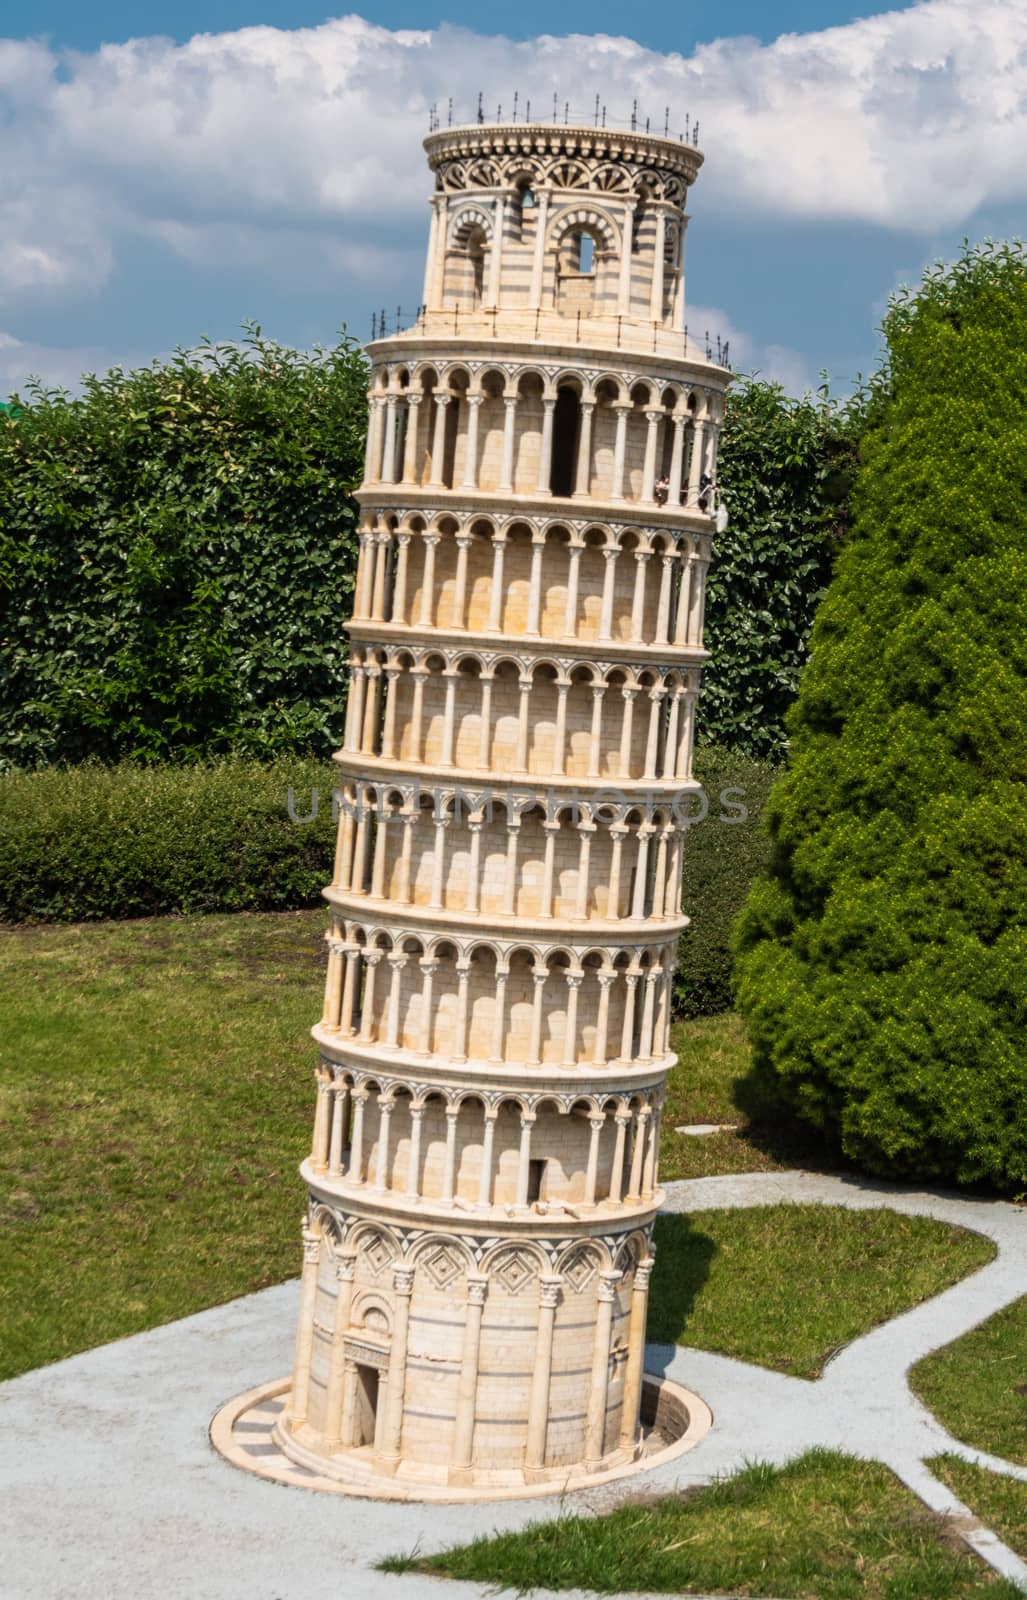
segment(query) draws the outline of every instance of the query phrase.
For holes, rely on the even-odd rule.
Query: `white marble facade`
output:
[[[345,1481],[444,1485],[484,1494],[520,1484],[575,1484],[637,1459],[651,1226],[660,1201],[657,1160],[676,944],[681,929],[680,878],[710,542],[710,496],[727,374],[685,338],[684,201],[703,158],[675,140],[577,127],[481,125],[437,131],[425,142],[435,183],[423,307],[407,330],[371,343],[371,426],[361,501],[360,559],[350,634],[352,678],[339,782],[344,797],[334,874],[312,1150],[301,1171],[309,1195],[294,1375],[277,1442],[292,1459]]]

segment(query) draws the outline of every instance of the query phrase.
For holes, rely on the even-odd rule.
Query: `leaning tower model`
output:
[[[372,341],[371,419],[361,513],[338,839],[334,876],[312,1152],[301,1169],[309,1197],[294,1368],[274,1437],[295,1465],[366,1491],[493,1492],[591,1482],[638,1461],[651,1226],[660,1202],[657,1162],[680,902],[710,531],[708,499],[727,372],[685,337],[684,199],[703,159],[692,143],[633,131],[527,124],[446,127],[425,141],[435,182],[423,306],[408,330]]]

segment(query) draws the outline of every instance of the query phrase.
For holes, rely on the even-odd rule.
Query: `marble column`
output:
[[[617,1286],[622,1274],[618,1272],[607,1271],[600,1274],[597,1293],[597,1310],[593,1349],[592,1370],[585,1430],[585,1470],[598,1471],[603,1457],[609,1389],[610,1345]]]
[[[479,1370],[482,1319],[488,1284],[485,1274],[473,1273],[468,1275],[464,1330],[451,1455],[449,1481],[456,1484],[469,1479],[472,1460]]]
[[[309,1404],[310,1374],[314,1333],[314,1320],[322,1234],[304,1218],[302,1225],[303,1257],[300,1292],[300,1303],[293,1371],[293,1382],[288,1404],[288,1415],[291,1426],[297,1427],[305,1420]]]
[[[325,1418],[323,1426],[325,1453],[330,1454],[341,1447],[343,1390],[345,1375],[345,1337],[348,1330],[356,1265],[356,1254],[348,1250],[335,1258],[336,1296],[328,1381],[325,1404]]]
[[[386,1409],[381,1447],[377,1454],[376,1466],[379,1471],[388,1474],[394,1473],[400,1460],[410,1306],[414,1275],[413,1267],[394,1267],[393,1272],[394,1304],[394,1324],[391,1336]]]
[[[632,1295],[628,1339],[628,1358],[625,1373],[621,1409],[620,1446],[624,1450],[635,1454],[640,1446],[639,1429],[639,1414],[644,1360],[648,1291],[653,1262],[651,1257],[637,1263],[632,1284]]]
[[[525,1457],[525,1473],[529,1480],[541,1476],[544,1470],[552,1365],[553,1341],[556,1314],[561,1292],[561,1280],[557,1275],[541,1275],[539,1290],[539,1318],[530,1392]]]

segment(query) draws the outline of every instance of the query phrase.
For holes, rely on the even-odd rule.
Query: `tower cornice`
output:
[[[536,1239],[565,1245],[579,1239],[606,1235],[613,1226],[620,1232],[628,1220],[635,1227],[645,1227],[654,1218],[665,1197],[662,1190],[656,1190],[652,1197],[632,1205],[610,1206],[603,1202],[589,1209],[536,1206],[521,1211],[496,1205],[483,1208],[439,1202],[410,1204],[401,1194],[368,1192],[366,1187],[332,1180],[316,1173],[309,1159],[301,1164],[301,1175],[314,1201],[344,1207],[356,1224],[362,1219],[387,1218],[393,1225],[406,1226],[418,1231],[444,1226],[447,1232],[466,1234],[473,1247],[481,1251],[507,1237]]]
[[[695,778],[653,779],[610,776],[593,778],[578,776],[530,776],[526,774],[493,774],[486,768],[419,765],[400,759],[388,760],[343,749],[334,753],[332,759],[345,769],[345,776],[381,786],[401,787],[404,781],[425,785],[433,781],[443,790],[452,785],[469,788],[492,787],[497,796],[525,791],[543,795],[551,791],[556,797],[622,794],[628,804],[641,805],[651,796],[654,803],[668,804],[679,794],[700,791],[702,784]]]
[[[423,141],[429,164],[434,172],[444,160],[486,155],[563,155],[582,158],[590,162],[605,161],[663,167],[674,171],[691,185],[704,162],[704,155],[694,146],[679,140],[638,131],[538,122],[527,123],[499,122],[453,126],[434,132]]]
[[[672,917],[625,917],[611,920],[567,918],[541,919],[518,915],[470,913],[445,910],[446,923],[459,935],[473,929],[484,937],[493,937],[509,947],[522,944],[542,948],[556,944],[576,956],[601,948],[615,951],[634,944],[640,948],[660,945],[684,931],[690,919],[682,913]],[[325,899],[349,919],[369,922],[392,931],[407,925],[419,931],[438,929],[439,911],[344,893],[330,887],[322,891]]]
[[[657,1089],[676,1058],[665,1054],[646,1062],[614,1060],[602,1067],[586,1064],[574,1069],[556,1064],[499,1063],[472,1058],[458,1064],[442,1057],[423,1056],[409,1050],[383,1050],[355,1037],[342,1038],[320,1023],[310,1031],[322,1054],[322,1064],[353,1068],[386,1087],[417,1087],[423,1096],[441,1088],[459,1098],[474,1094],[494,1107],[501,1099],[519,1098],[528,1108],[554,1098],[566,1113],[575,1102],[590,1097],[605,1100],[636,1097]]]
[[[396,333],[369,341],[365,349],[373,363],[401,361],[407,351],[409,360],[444,357],[448,365],[460,360],[484,365],[504,360],[524,362],[527,351],[532,362],[549,361],[558,369],[569,365],[609,371],[631,366],[646,374],[663,373],[667,378],[707,384],[721,393],[731,381],[730,369],[704,357],[701,348],[680,331],[660,326],[641,316],[569,318],[551,310],[528,311],[522,308],[422,309],[414,323]]]
[[[709,658],[709,652],[699,646],[636,643],[628,641],[604,641],[599,648],[594,641],[546,637],[528,639],[500,634],[438,629],[432,631],[431,648],[508,657],[513,654],[533,660],[563,658],[569,663],[584,661],[595,662],[598,655],[611,665],[631,666],[642,672],[663,665],[676,669],[702,666]],[[351,639],[373,647],[377,644],[424,649],[424,631],[413,625],[368,621],[350,621],[344,627]]]
[[[533,518],[588,527],[599,523],[710,535],[714,527],[714,518],[699,510],[683,507],[676,509],[652,503],[641,505],[589,496],[588,501],[554,496],[474,493],[461,489],[434,488],[430,494],[430,512],[426,511],[426,494],[414,499],[408,485],[375,483],[361,485],[353,494],[358,503],[400,513],[437,515],[444,509],[451,512],[478,511],[503,522]]]

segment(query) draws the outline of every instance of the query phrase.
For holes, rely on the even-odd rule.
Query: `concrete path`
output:
[[[269,1483],[235,1469],[213,1452],[206,1433],[212,1415],[230,1397],[289,1370],[298,1285],[290,1283],[30,1373],[0,1387],[0,1595],[5,1600],[155,1600],[170,1595],[196,1600],[460,1600],[488,1591],[418,1576],[390,1577],[372,1570],[384,1554],[433,1549],[559,1514],[559,1500],[428,1507],[349,1500]],[[816,1443],[884,1461],[934,1509],[958,1515],[983,1558],[1027,1589],[1027,1566],[986,1530],[928,1470],[924,1460],[945,1450],[1027,1481],[1027,1470],[996,1461],[953,1440],[910,1393],[905,1379],[909,1365],[1027,1292],[1027,1213],[1017,1207],[834,1178],[790,1173],[715,1178],[668,1184],[668,1209],[692,1211],[793,1200],[925,1214],[972,1228],[996,1240],[998,1259],[944,1293],[854,1342],[833,1359],[820,1380],[811,1383],[689,1348],[652,1346],[647,1364],[700,1393],[714,1409],[714,1427],[694,1452],[653,1472],[566,1498],[568,1511],[605,1510],[641,1488],[669,1491],[733,1472],[746,1458],[782,1462]]]
[[[945,1451],[1027,1482],[1027,1469],[998,1459],[955,1440],[912,1393],[906,1380],[909,1368],[936,1348],[949,1343],[1027,1291],[1027,1211],[1014,1205],[895,1188],[884,1184],[807,1174],[780,1173],[723,1177],[671,1185],[666,1209],[692,1211],[784,1201],[814,1202],[925,1215],[985,1234],[999,1246],[996,1259],[944,1292],[880,1326],[838,1352],[817,1382],[791,1378],[709,1353],[671,1346],[651,1347],[646,1367],[673,1377],[702,1395],[714,1411],[714,1428],[697,1450],[676,1464],[678,1483],[707,1481],[712,1473],[732,1473],[745,1457],[780,1463],[818,1444],[884,1462],[933,1509],[960,1517],[964,1536],[992,1566],[1027,1589],[1027,1565],[995,1537],[924,1464]]]

